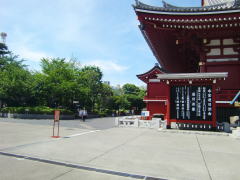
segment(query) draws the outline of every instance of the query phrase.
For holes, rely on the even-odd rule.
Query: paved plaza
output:
[[[23,179],[47,180],[80,179],[156,179],[181,180],[239,180],[240,140],[233,139],[225,134],[216,134],[212,133],[203,135],[198,133],[189,133],[182,131],[163,131],[151,129],[137,128],[120,128],[114,127],[114,118],[101,118],[97,119],[93,119],[83,122],[79,120],[61,121],[60,134],[61,138],[56,139],[51,138],[52,128],[52,120],[24,120],[0,119],[0,179],[6,180]]]

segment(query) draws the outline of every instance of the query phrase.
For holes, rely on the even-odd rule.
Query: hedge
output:
[[[54,112],[54,110],[60,110],[61,112],[61,114],[70,115],[74,114],[71,110],[63,109],[59,108],[61,109],[52,108],[44,106],[37,106],[35,107],[8,107],[0,108],[0,112],[3,113],[10,113],[25,114],[29,113],[30,114],[53,114]]]

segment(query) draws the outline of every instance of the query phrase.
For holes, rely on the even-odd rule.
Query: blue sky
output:
[[[138,28],[138,22],[134,11],[131,5],[136,1],[132,0],[40,0],[1,0],[0,13],[1,20],[0,23],[0,32],[5,32],[8,34],[6,42],[10,50],[24,59],[30,70],[40,70],[39,62],[41,58],[46,57],[74,58],[78,60],[81,65],[95,65],[100,67],[104,74],[103,79],[111,82],[111,85],[130,83],[138,85],[145,85],[135,76],[147,71],[152,68],[157,61],[153,55]],[[166,2],[180,6],[200,6],[201,0],[169,0]],[[142,2],[152,5],[162,6],[161,0],[142,0]]]

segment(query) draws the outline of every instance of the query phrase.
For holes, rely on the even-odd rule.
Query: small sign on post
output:
[[[148,111],[142,111],[141,114],[141,120],[148,120],[149,116],[150,116],[150,112]]]
[[[141,116],[146,117],[150,115],[150,112],[148,111],[142,111],[141,114]]]
[[[59,130],[60,116],[60,110],[55,110],[54,113],[54,117],[53,130],[53,134],[52,138],[59,138],[60,137],[59,134]],[[57,122],[57,136],[55,136],[55,126]]]

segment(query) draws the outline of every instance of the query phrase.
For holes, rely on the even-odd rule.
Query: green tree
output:
[[[138,95],[140,92],[140,88],[133,84],[130,84],[128,83],[126,84],[122,87],[124,95],[125,94],[129,94]]]
[[[78,82],[79,77],[80,73],[80,69],[79,69],[75,66],[74,62],[68,62],[64,59],[58,58],[46,59],[48,58],[44,58],[41,60],[41,64],[43,75],[42,77],[38,75],[39,81],[40,84],[37,84],[36,87],[42,86],[42,92],[47,92],[47,98],[46,96],[48,106],[54,107],[55,106],[60,106],[71,107],[72,105],[72,101],[80,94],[84,96],[84,92],[80,91],[82,90]]]
[[[111,87],[107,84],[104,84],[103,82],[102,86],[99,96],[99,103],[98,101],[99,110],[110,110],[114,109],[110,106],[109,106],[111,103],[111,98],[113,95],[113,91]]]
[[[111,101],[111,105],[114,109],[115,110],[121,110],[119,109],[125,110],[130,108],[130,104],[125,95],[122,95],[118,96],[112,96]]]
[[[48,98],[49,92],[47,91],[51,88],[47,83],[47,76],[41,73],[37,72],[33,73],[33,82],[31,87],[32,95],[32,101],[31,105],[36,106],[47,106],[48,104]]]
[[[81,107],[85,107],[89,109],[89,110],[93,110],[95,106],[100,108],[99,103],[102,103],[101,97],[102,98],[101,94],[103,94],[103,86],[101,81],[102,77],[102,73],[98,67],[90,66],[86,66],[81,68],[73,61],[67,61],[64,59],[59,58],[55,58],[49,59],[45,58],[41,60],[42,74],[35,74],[35,79],[36,81],[34,87],[35,97],[42,97],[37,99],[37,101],[43,103],[46,101],[47,105],[51,107],[58,106],[62,106],[71,108],[73,105],[72,101],[76,100],[79,101]]]
[[[54,107],[61,106],[67,108],[73,108],[73,101],[79,101],[79,105],[86,108],[91,111],[95,110],[102,113],[103,112],[114,110],[129,110],[135,107],[139,110],[145,106],[142,100],[145,93],[144,89],[138,87],[133,84],[125,84],[122,88],[119,86],[113,88],[106,84],[102,83],[103,74],[99,68],[94,66],[86,66],[82,68],[78,65],[76,61],[68,61],[63,58],[43,58],[41,61],[42,72],[30,72],[24,64],[22,60],[12,54],[6,55],[3,53],[0,57],[0,107],[3,101],[3,103],[9,106],[45,106]],[[5,46],[2,50],[6,50]]]
[[[5,43],[1,43],[0,41],[0,57],[2,57],[8,54],[10,54],[10,51],[9,53],[8,48],[6,44]]]
[[[94,66],[86,66],[81,69],[80,74],[79,82],[82,86],[83,88],[84,86],[87,93],[86,99],[84,103],[84,107],[85,105],[89,110],[93,111],[95,106],[97,106],[97,104],[100,100],[103,87],[102,82],[102,77],[103,75],[101,71],[98,67]]]
[[[24,105],[28,104],[31,100],[31,90],[32,78],[31,74],[22,63],[24,61],[22,60],[18,60],[17,56],[10,55],[8,56],[4,56],[0,58],[0,80],[1,78],[0,85],[0,96],[1,102],[8,105],[9,106],[15,106]]]
[[[145,94],[145,90],[140,88],[133,84],[125,84],[122,89],[123,89],[124,94],[126,97],[130,105],[129,104],[130,108],[131,109],[135,109],[139,111],[143,108],[145,107],[145,102],[144,104],[143,99]]]

